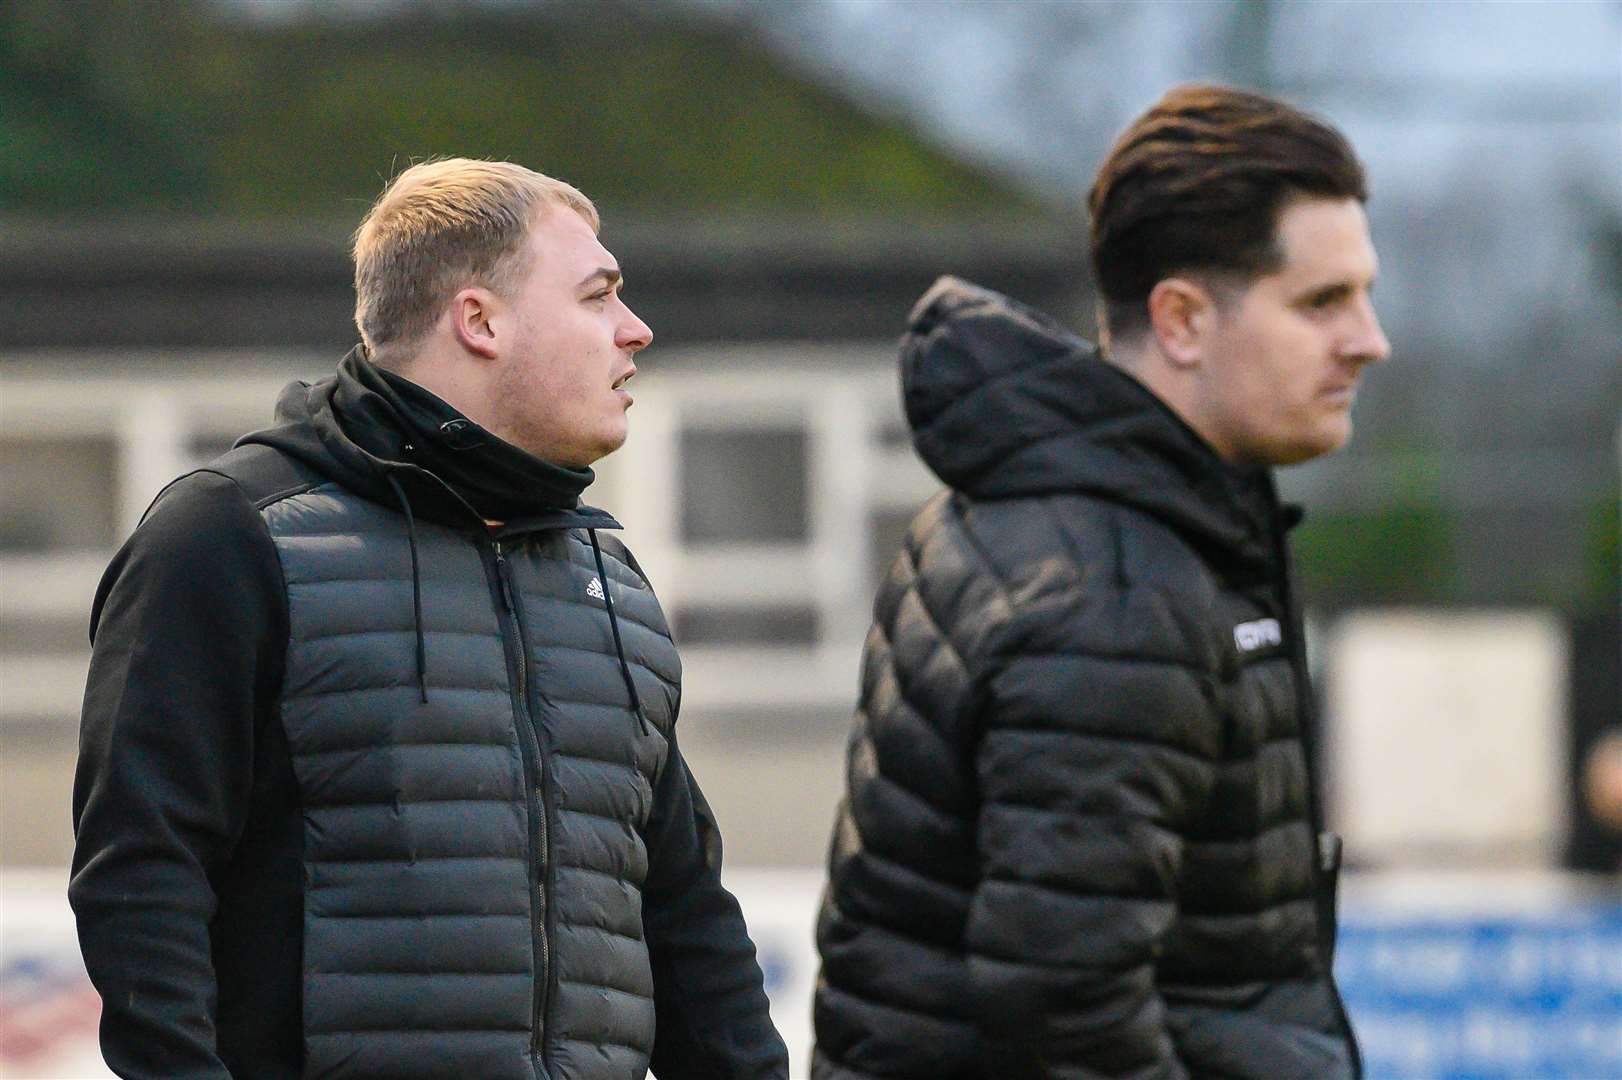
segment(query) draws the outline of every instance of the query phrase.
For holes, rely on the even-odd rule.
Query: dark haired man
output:
[[[1101,168],[1089,202],[1106,345],[1099,351],[1041,314],[989,291],[945,278],[918,303],[901,350],[904,397],[918,452],[950,487],[921,511],[878,597],[817,939],[824,964],[815,1003],[817,1080],[1074,1078],[1332,1080],[1360,1073],[1354,1040],[1331,977],[1338,842],[1323,831],[1311,768],[1312,703],[1285,537],[1295,515],[1277,499],[1268,467],[1307,460],[1342,445],[1358,376],[1389,351],[1369,301],[1376,265],[1364,215],[1364,173],[1347,142],[1330,127],[1276,100],[1216,86],[1176,88],[1126,131]]]

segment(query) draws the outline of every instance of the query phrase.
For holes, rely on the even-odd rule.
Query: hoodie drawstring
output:
[[[587,529],[602,588],[603,595],[621,671],[630,699],[633,710],[638,720],[642,732],[645,736],[651,733],[625,654],[609,587],[609,580],[595,529]]]
[[[428,700],[426,688],[426,658],[421,599],[421,583],[417,535],[412,508],[402,487],[392,472],[384,473],[399,502],[406,520],[411,557],[414,621],[416,644],[416,665],[421,701],[426,704]]]

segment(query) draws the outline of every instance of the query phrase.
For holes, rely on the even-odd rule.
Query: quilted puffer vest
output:
[[[290,629],[281,712],[303,808],[305,1074],[314,1077],[477,1077],[483,1080],[616,1080],[644,1075],[654,1039],[653,987],[642,925],[641,890],[649,864],[642,836],[676,710],[680,664],[656,598],[615,541],[603,540],[604,582],[584,531],[562,528],[496,538],[418,520],[416,534],[425,674],[419,687],[411,541],[402,515],[330,483],[271,503],[262,510],[285,572]],[[603,593],[607,588],[644,717],[633,710]]]

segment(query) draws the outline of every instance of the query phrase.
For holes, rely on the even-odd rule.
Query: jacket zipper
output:
[[[532,838],[539,859],[529,859],[529,882],[532,899],[532,938],[535,943],[535,984],[532,994],[532,1035],[531,1054],[541,1059],[541,1073],[546,1074],[544,1059],[544,1021],[551,976],[549,938],[551,861],[549,847],[546,771],[539,732],[528,704],[527,652],[516,589],[512,582],[512,571],[499,539],[490,542],[501,600],[507,616],[503,619],[503,640],[512,669],[512,704],[522,730],[520,745],[524,759],[526,795],[532,827]]]
[[[1364,1076],[1361,1052],[1332,969],[1337,918],[1334,891],[1337,887],[1341,844],[1326,831],[1319,787],[1316,738],[1319,720],[1305,653],[1304,623],[1292,586],[1292,566],[1285,528],[1274,503],[1274,542],[1280,572],[1279,591],[1288,625],[1289,652],[1302,722],[1302,747],[1307,773],[1308,804],[1313,838],[1311,857],[1315,909],[1319,923],[1318,949],[1340,1025],[1351,1053],[1354,1078]],[[1334,865],[1326,861],[1326,849],[1333,847]]]

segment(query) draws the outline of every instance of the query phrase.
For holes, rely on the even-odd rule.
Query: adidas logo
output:
[[[605,599],[603,587],[600,581],[597,577],[593,577],[588,585],[586,589],[586,595],[590,598],[598,600]]]

